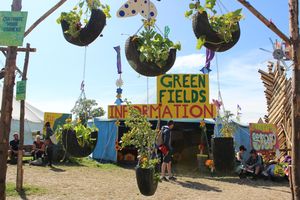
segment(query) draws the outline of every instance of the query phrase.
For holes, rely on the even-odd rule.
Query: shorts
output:
[[[163,161],[164,163],[168,163],[171,162],[172,158],[172,155],[170,151],[165,155],[163,157]]]

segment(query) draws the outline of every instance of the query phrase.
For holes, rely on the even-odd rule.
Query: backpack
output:
[[[164,143],[163,138],[163,129],[164,131],[163,127],[158,133],[156,137],[156,142],[155,142],[157,146],[160,146]]]

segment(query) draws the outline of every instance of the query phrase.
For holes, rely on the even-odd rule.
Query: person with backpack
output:
[[[174,126],[174,122],[175,121],[171,120],[169,122],[168,120],[167,126],[163,126],[161,131],[160,132],[161,135],[160,136],[162,139],[162,143],[163,144],[159,145],[159,149],[162,153],[163,155],[163,161],[161,167],[161,179],[165,181],[173,180],[177,180],[176,179],[172,174],[171,162],[172,158],[172,154],[173,150],[171,144],[171,128],[172,130]],[[168,179],[165,175],[165,172],[167,169],[168,175]]]

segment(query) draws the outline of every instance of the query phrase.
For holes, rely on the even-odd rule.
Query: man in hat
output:
[[[10,141],[9,146],[8,155],[11,161],[17,160],[18,153],[19,147],[19,142],[20,142],[18,137],[19,137],[17,132],[16,131],[13,135],[13,137],[14,139]]]

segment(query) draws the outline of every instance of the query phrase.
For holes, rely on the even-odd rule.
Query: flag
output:
[[[117,53],[117,68],[118,74],[121,74],[122,73],[121,58],[120,50],[120,46],[115,46],[117,47],[113,47]]]

